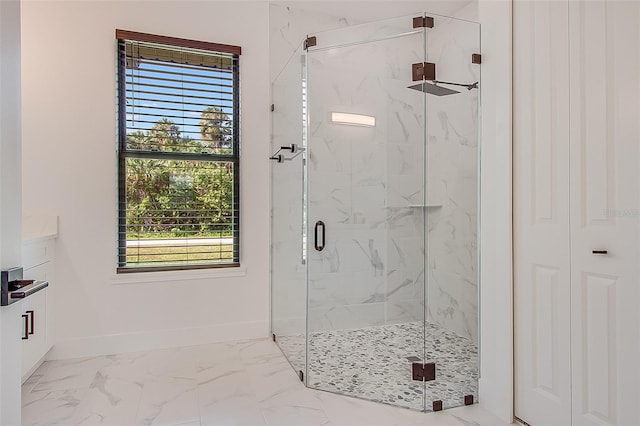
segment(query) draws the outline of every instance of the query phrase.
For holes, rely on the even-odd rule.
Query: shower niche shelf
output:
[[[386,206],[386,208],[418,208],[435,209],[442,208],[442,204],[437,204],[432,203],[428,204],[412,204],[401,206]]]
[[[436,204],[430,203],[432,204],[426,204],[422,205],[418,204],[412,204],[407,206],[407,207],[412,208],[420,208],[435,209],[442,208],[442,204]]]

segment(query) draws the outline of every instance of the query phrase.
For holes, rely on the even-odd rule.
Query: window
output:
[[[130,272],[239,266],[239,64],[240,47],[116,30],[118,46],[118,190],[119,200],[118,239],[118,272]]]

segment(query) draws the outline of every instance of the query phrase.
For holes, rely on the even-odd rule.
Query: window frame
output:
[[[240,110],[239,59],[242,47],[215,43],[116,29],[117,65],[117,120],[118,124],[117,147],[117,190],[118,194],[117,273],[130,273],[240,267]],[[174,48],[183,48],[203,50],[232,55],[232,108],[233,112],[232,129],[232,155],[212,154],[180,153],[161,151],[147,151],[135,150],[131,151],[127,149],[127,105],[126,50],[124,46],[127,41],[152,43]],[[215,163],[233,163],[233,180],[232,189],[233,193],[232,210],[234,212],[232,225],[233,235],[233,252],[231,262],[225,263],[176,264],[153,266],[127,266],[126,261],[127,228],[126,169],[127,158],[163,159],[168,160],[204,161]]]

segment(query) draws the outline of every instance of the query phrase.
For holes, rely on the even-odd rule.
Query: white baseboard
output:
[[[163,330],[133,333],[103,335],[57,341],[47,356],[47,360],[55,360],[143,351],[176,347],[197,345],[227,341],[265,338],[269,336],[269,321],[254,321],[249,322],[214,325],[204,327]]]
[[[479,399],[478,403],[483,408],[497,417],[502,421],[508,424],[513,424],[514,420],[513,415],[513,405],[505,395],[509,393],[508,389],[504,389],[503,384],[494,382],[486,379],[480,378],[478,391]]]

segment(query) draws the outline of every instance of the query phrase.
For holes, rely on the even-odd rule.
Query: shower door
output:
[[[424,361],[425,299],[425,209],[426,191],[425,94],[408,88],[412,83],[412,64],[425,62],[426,29],[412,25],[414,16],[405,17],[315,34],[307,55],[308,120],[307,192],[308,196],[307,233],[308,301],[307,343],[307,385],[314,388],[419,410],[425,409],[424,382],[412,380],[412,363]]]

